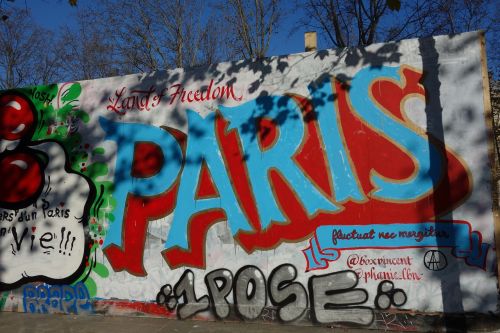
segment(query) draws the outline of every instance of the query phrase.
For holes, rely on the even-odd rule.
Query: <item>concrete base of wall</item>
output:
[[[277,317],[276,308],[267,307],[256,321],[245,321],[235,315],[231,315],[223,320],[215,320],[200,313],[187,320],[178,320],[175,314],[152,303],[117,301],[104,301],[96,300],[94,306],[92,314],[83,314],[79,315],[58,313],[45,314],[35,313],[24,313],[20,311],[8,311],[0,312],[0,332],[25,332],[28,328],[37,332],[53,332],[68,331],[68,327],[73,332],[83,332],[99,330],[110,330],[120,332],[135,332],[146,328],[148,332],[168,331],[183,332],[234,332],[236,329],[245,333],[266,331],[270,333],[283,331],[292,332],[333,332],[339,331],[360,332],[396,331],[415,332],[500,332],[500,314],[453,314],[449,315],[388,310],[374,310],[374,321],[369,325],[362,326],[346,323],[337,323],[333,325],[323,325],[313,324],[310,318],[310,313],[305,313],[303,318],[292,323],[283,323]],[[232,308],[231,314],[235,313]]]

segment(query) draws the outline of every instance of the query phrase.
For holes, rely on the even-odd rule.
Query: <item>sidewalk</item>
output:
[[[117,317],[93,315],[89,316],[62,315],[52,314],[48,315],[11,312],[0,312],[0,332],[11,333],[44,333],[48,332],[79,333],[115,332],[124,333],[153,333],[157,332],[168,333],[260,333],[276,333],[280,332],[295,333],[320,333],[345,332],[364,333],[377,331],[362,329],[334,329],[325,327],[303,326],[238,322],[221,322],[182,320],[144,317]]]
[[[124,333],[153,333],[157,332],[180,333],[274,333],[284,332],[289,333],[326,333],[339,332],[362,333],[390,332],[387,330],[377,330],[362,328],[334,328],[314,326],[281,325],[276,323],[272,324],[259,322],[236,322],[180,320],[148,317],[137,317],[86,315],[40,314],[31,314],[15,312],[0,312],[0,332],[11,333],[44,333],[48,332],[79,333],[115,332]],[[500,332],[500,319],[492,318],[485,320],[469,318],[468,327],[458,332]],[[443,332],[447,331],[442,326],[438,328],[427,325],[422,322],[414,328],[421,332]],[[457,332],[456,330],[448,330],[448,332]],[[391,332],[398,332],[397,329]]]

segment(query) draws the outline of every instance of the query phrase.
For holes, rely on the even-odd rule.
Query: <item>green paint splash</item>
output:
[[[4,292],[4,294],[3,292],[0,298],[0,311],[2,311],[5,305],[6,301],[8,297],[8,292]]]

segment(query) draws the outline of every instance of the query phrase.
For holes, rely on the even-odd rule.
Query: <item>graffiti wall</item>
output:
[[[488,148],[489,136],[484,104],[481,35],[475,32],[455,36],[375,45],[362,49],[331,50],[276,57],[261,61],[223,63],[206,68],[169,71],[16,89],[0,93],[0,308],[5,311],[125,314],[144,314],[176,318],[263,320],[290,323],[374,325],[399,330],[413,326],[406,312],[485,312],[497,310],[497,271]]]

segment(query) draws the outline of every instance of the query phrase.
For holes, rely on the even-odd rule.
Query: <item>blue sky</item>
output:
[[[47,28],[56,29],[64,25],[71,25],[72,16],[81,8],[88,7],[92,0],[78,0],[78,7],[73,7],[69,5],[67,0],[27,0],[27,6],[31,11],[34,18],[38,23]],[[268,52],[269,56],[303,52],[304,50],[304,33],[308,30],[304,27],[293,27],[297,19],[293,11],[286,13],[286,18],[283,22],[282,27],[273,38]],[[25,8],[25,2],[21,0],[16,0],[18,7]]]
[[[68,4],[68,0],[16,0],[13,2],[2,1],[4,6],[14,6],[22,9],[29,8],[36,22],[47,28],[54,30],[64,25],[71,25],[74,16],[80,8],[88,7],[97,0],[78,0],[78,7],[73,7]],[[286,10],[285,17],[279,30],[273,37],[267,56],[282,55],[304,52],[304,34],[308,29],[305,27],[297,25],[298,15],[297,10],[292,9],[293,0],[288,0],[290,4]],[[489,43],[488,55],[498,51],[498,47],[496,43]],[[318,46],[320,49],[329,47],[318,37]],[[491,35],[486,37],[496,39],[497,35]],[[492,50],[492,44],[497,50]],[[495,10],[495,6],[492,6],[492,10]]]

